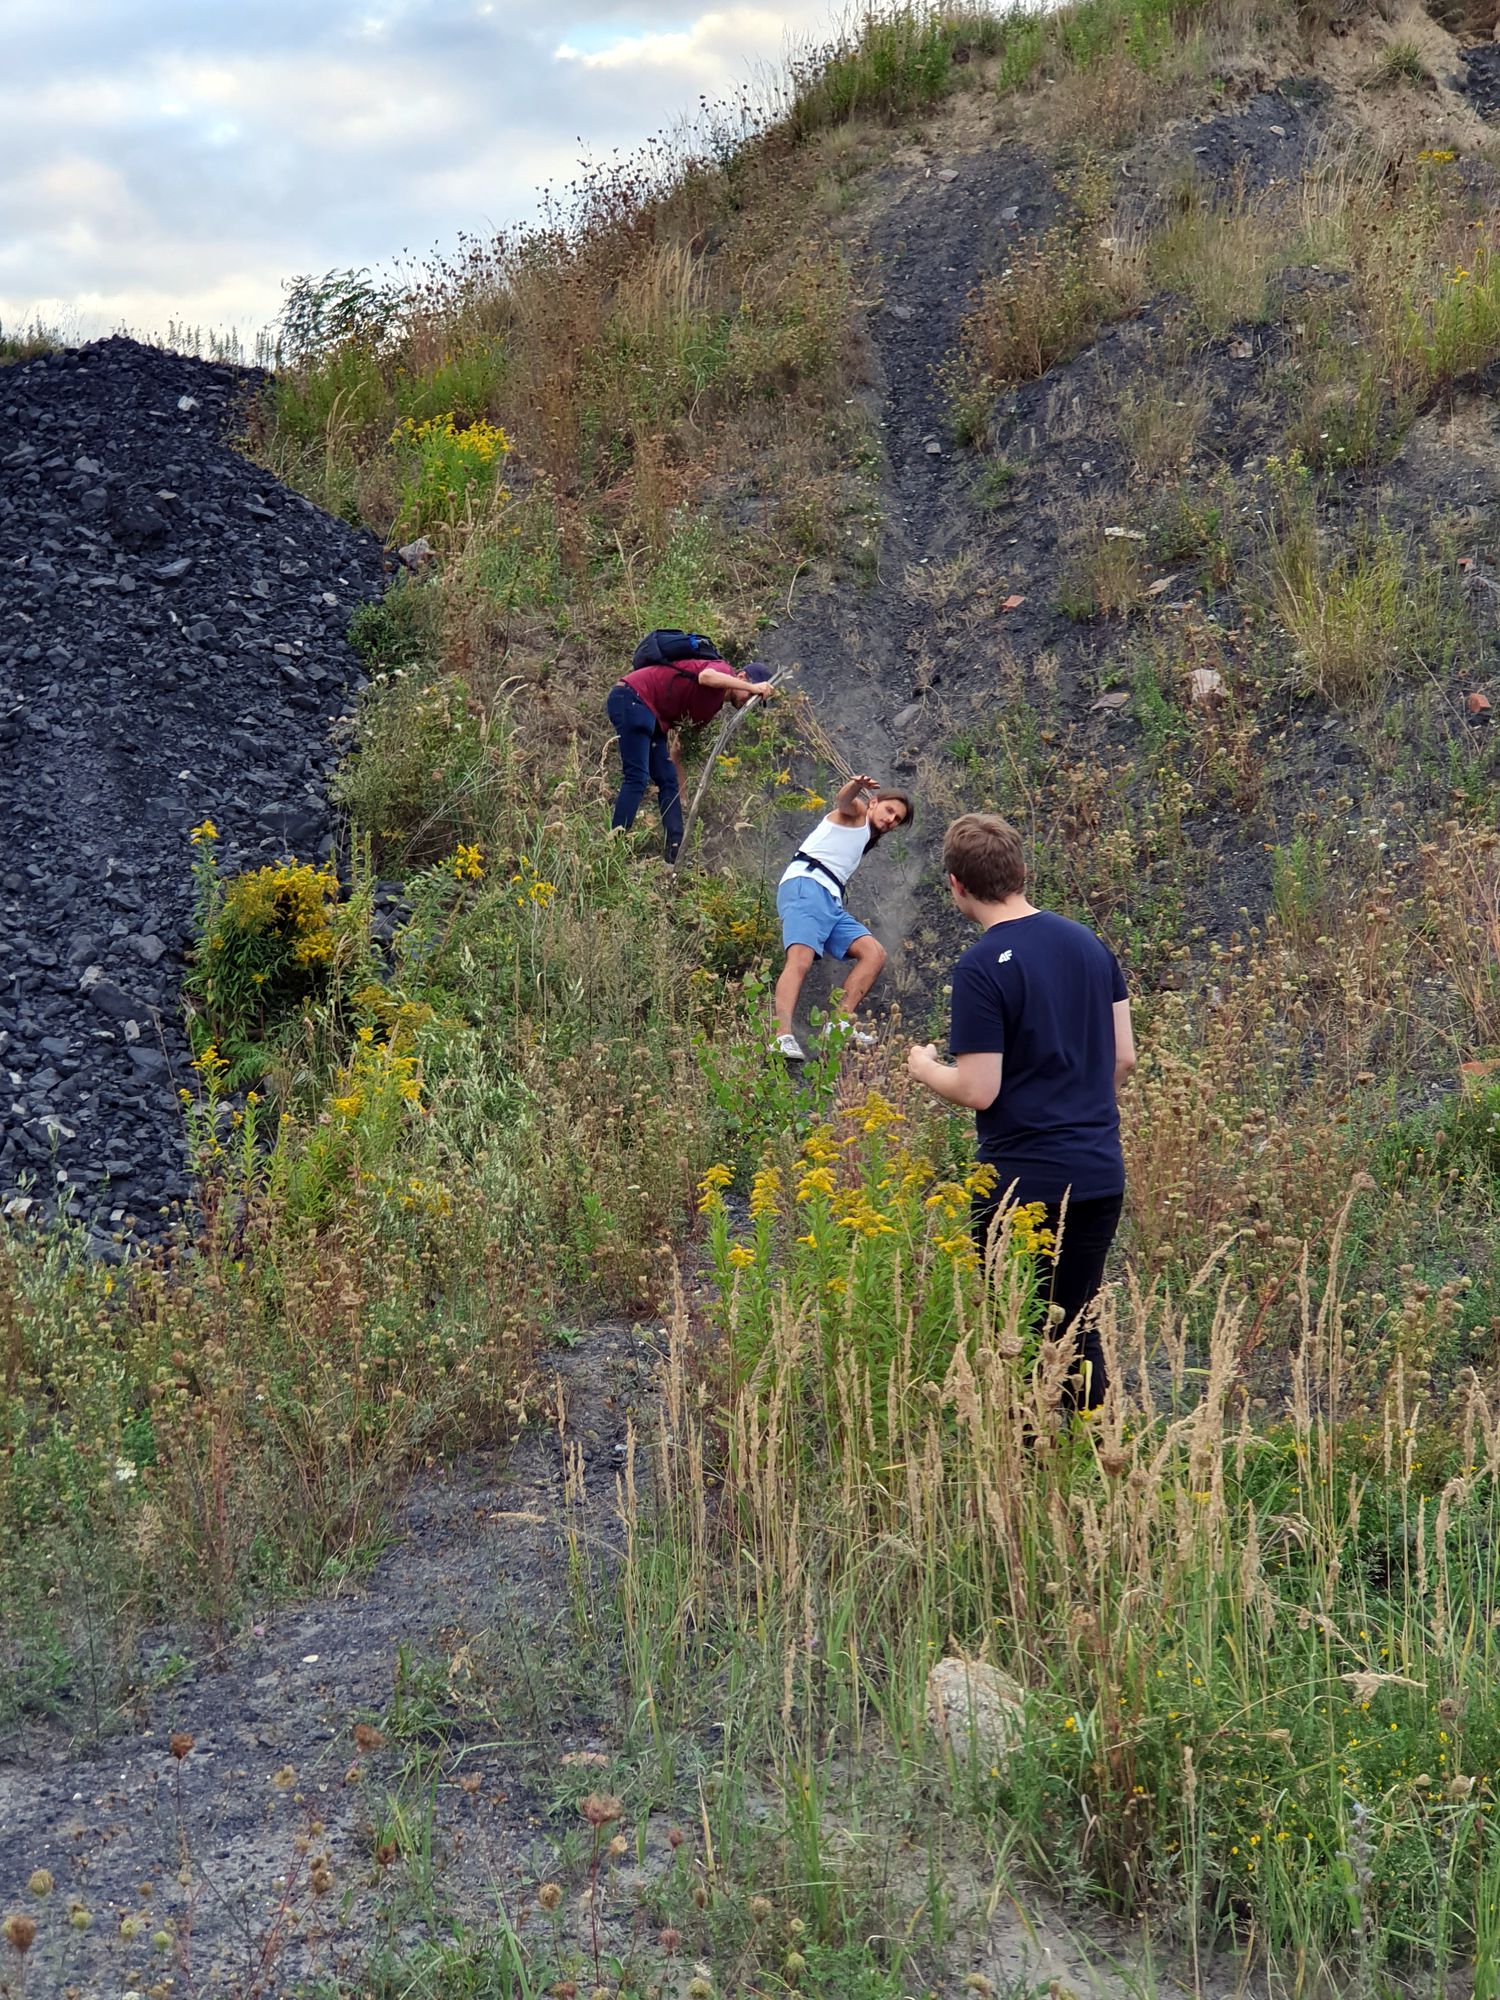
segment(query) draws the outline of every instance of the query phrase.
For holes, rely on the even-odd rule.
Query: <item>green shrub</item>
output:
[[[358,831],[369,840],[381,868],[423,864],[450,852],[474,831],[485,770],[484,731],[470,709],[464,686],[452,677],[427,682],[418,673],[398,673],[375,685],[362,696],[359,747],[335,774],[334,799],[349,812]]]
[[[693,942],[696,956],[708,967],[727,978],[738,979],[775,952],[780,937],[773,902],[764,884],[732,872],[686,874],[682,879],[673,918]]]
[[[420,420],[405,418],[390,439],[405,461],[400,506],[394,532],[399,537],[435,536],[446,540],[471,525],[476,511],[490,511],[508,496],[497,480],[501,465],[511,447],[505,433],[481,418],[459,428],[451,410]]]
[[[451,415],[461,430],[491,417],[508,374],[508,351],[501,341],[480,343],[443,358],[430,370],[399,369],[393,383],[396,406],[402,419],[417,424]]]
[[[934,102],[948,89],[954,52],[970,38],[984,32],[984,9],[950,10],[918,0],[905,0],[885,13],[868,11],[853,42],[813,50],[792,65],[793,97],[786,121],[793,136],[801,139],[822,128],[846,122],[858,114],[895,118]]]
[[[223,879],[217,867],[215,827],[207,820],[194,830],[197,940],[186,988],[195,1005],[190,1024],[200,1067],[216,1072],[231,1089],[262,1074],[270,1059],[275,1036],[286,1023],[324,999],[337,975],[352,968],[363,951],[367,910],[363,898],[341,904],[339,878],[332,868],[287,860]]]
[[[1019,92],[1029,85],[1040,69],[1047,46],[1046,26],[1041,18],[1018,11],[1005,18],[997,88],[1001,95]]]

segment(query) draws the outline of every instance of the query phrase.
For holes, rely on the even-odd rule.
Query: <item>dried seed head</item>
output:
[[[334,1877],[325,1860],[320,1859],[311,1869],[309,1877],[310,1887],[315,1895],[322,1895],[329,1892],[334,1887]]]
[[[577,1992],[576,1983],[570,1980],[563,1980],[553,1985],[548,1991],[554,2000],[576,2000]]]
[[[353,1729],[353,1736],[357,1749],[362,1753],[373,1751],[383,1744],[384,1738],[381,1732],[371,1724],[364,1722],[357,1722]]]
[[[749,1901],[748,1908],[752,1921],[758,1924],[767,1921],[773,1913],[773,1905],[765,1896],[754,1896]]]
[[[28,1883],[28,1888],[31,1894],[38,1898],[45,1898],[55,1889],[55,1881],[50,1871],[44,1868],[39,1868],[31,1874]]]
[[[482,1781],[481,1776],[478,1772],[460,1777],[458,1782],[461,1790],[470,1797],[474,1796],[479,1791]]]
[[[543,1909],[549,1913],[559,1910],[563,1900],[563,1891],[560,1885],[555,1882],[549,1882],[542,1885],[538,1892],[538,1901]]]
[[[585,1821],[597,1830],[622,1818],[624,1808],[620,1799],[612,1794],[591,1793],[580,1802],[580,1810]]]
[[[692,1900],[696,1908],[700,1910],[706,1908],[709,1900],[707,1889],[703,1883],[697,1881],[692,1888]]]
[[[609,1855],[617,1859],[624,1857],[628,1851],[629,1843],[623,1834],[616,1834],[609,1843],[607,1851]]]
[[[671,1926],[666,1926],[659,1932],[658,1943],[663,1952],[670,1956],[676,1952],[681,1943],[681,1935],[679,1931]]]
[[[684,1843],[686,1836],[682,1829],[673,1826],[667,1834],[668,1845],[675,1851]]]
[[[186,1758],[194,1746],[195,1739],[191,1733],[184,1731],[174,1731],[169,1737],[169,1751],[173,1758],[179,1762]]]
[[[288,1790],[296,1783],[297,1775],[295,1767],[289,1763],[284,1765],[273,1774],[271,1781],[274,1787],[280,1790]]]
[[[31,1948],[36,1936],[37,1926],[31,1917],[22,1913],[11,1913],[0,1924],[0,1933],[18,1954],[23,1955]]]
[[[396,1859],[397,1847],[395,1841],[384,1841],[377,1844],[374,1851],[374,1858],[380,1867],[387,1867]]]
[[[980,1972],[972,1972],[966,1978],[964,1984],[965,1991],[981,1996],[981,2000],[991,2000],[996,1991],[993,1982]]]

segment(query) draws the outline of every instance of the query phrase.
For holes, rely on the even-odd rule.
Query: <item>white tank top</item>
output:
[[[868,826],[843,826],[827,815],[800,843],[801,851],[819,861],[823,866],[815,870],[801,859],[794,858],[785,871],[781,881],[809,877],[833,894],[839,894],[851,878],[864,854],[869,840]]]

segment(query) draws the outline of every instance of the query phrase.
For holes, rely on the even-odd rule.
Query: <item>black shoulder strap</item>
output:
[[[846,892],[847,883],[819,858],[799,849],[794,854],[792,859],[803,863],[827,877],[835,886],[841,897]]]

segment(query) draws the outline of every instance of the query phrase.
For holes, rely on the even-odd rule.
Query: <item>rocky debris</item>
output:
[[[936,1739],[959,1759],[978,1757],[995,1766],[1003,1763],[1025,1738],[1024,1691],[1018,1683],[987,1662],[950,1656],[937,1661],[929,1672],[927,1687],[929,1724]]]
[[[1464,68],[1463,76],[1454,80],[1476,112],[1485,120],[1500,121],[1500,42],[1490,42],[1463,49],[1459,52]]]
[[[1310,151],[1329,121],[1333,95],[1320,79],[1305,76],[1286,79],[1278,87],[1256,91],[1248,100],[1179,124],[1165,140],[1159,134],[1142,143],[1128,158],[1126,171],[1148,190],[1160,187],[1164,165],[1191,165],[1196,176],[1223,191],[1260,192],[1275,181],[1296,182]]]
[[[376,540],[321,513],[227,444],[256,373],[177,357],[118,338],[0,369],[0,809],[6,840],[0,859],[0,1208],[81,1218],[106,1249],[131,1215],[143,1226],[188,1193],[179,1089],[187,1062],[179,993],[192,899],[190,828],[211,818],[226,869],[331,853],[334,830],[323,782],[336,753],[331,723],[348,709],[359,668],[345,637],[351,611],[382,591],[383,559]]]

